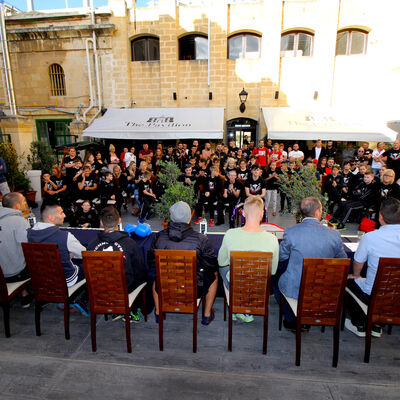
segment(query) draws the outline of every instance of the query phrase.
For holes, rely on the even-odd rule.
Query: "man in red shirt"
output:
[[[149,157],[153,157],[153,152],[150,148],[149,150],[149,146],[146,142],[144,145],[143,143],[143,148],[139,153],[139,159],[145,161]]]
[[[268,150],[264,145],[264,140],[260,140],[259,143],[259,147],[254,149],[252,153],[257,155],[257,162],[260,164],[261,168],[265,169],[267,166],[269,162],[268,157]]]
[[[279,168],[281,167],[281,163],[283,160],[283,155],[279,148],[279,144],[277,143],[276,142],[273,146],[273,149],[271,153],[270,154],[270,162],[276,162],[276,167]]]

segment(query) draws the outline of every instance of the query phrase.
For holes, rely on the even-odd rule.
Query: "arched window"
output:
[[[356,29],[347,29],[338,32],[337,36],[336,47],[336,55],[347,55],[362,54],[366,54],[368,34],[368,32]]]
[[[179,60],[193,60],[208,59],[208,39],[206,35],[192,34],[190,35],[185,35],[179,39]]]
[[[286,33],[282,35],[281,42],[281,57],[290,56],[298,57],[303,56],[311,56],[313,48],[313,34],[303,31],[292,31]]]
[[[160,60],[159,43],[159,38],[150,36],[146,37],[140,37],[132,40],[131,43],[132,61],[155,61]]]
[[[65,96],[66,94],[65,83],[65,77],[63,69],[59,64],[52,64],[49,68],[50,85],[51,89],[51,96]]]
[[[228,39],[228,59],[249,58],[260,58],[261,37],[257,35],[249,33],[245,33],[232,36]]]

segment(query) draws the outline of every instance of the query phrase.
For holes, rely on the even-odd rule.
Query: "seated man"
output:
[[[320,224],[322,213],[322,206],[320,200],[315,197],[307,197],[302,200],[300,206],[300,210],[304,219],[301,223],[286,229],[284,235],[280,248],[279,261],[289,260],[286,270],[280,277],[278,284],[279,290],[274,286],[274,294],[279,304],[281,291],[287,297],[298,299],[303,263],[303,258],[347,258],[339,233]],[[291,330],[296,330],[296,324],[295,317],[290,308],[285,303],[284,314],[284,327]]]
[[[264,203],[261,197],[253,196],[247,198],[244,205],[244,214],[246,221],[243,227],[234,229],[230,229],[226,232],[218,256],[218,263],[220,267],[219,271],[226,287],[229,289],[229,279],[227,275],[229,274],[230,251],[261,251],[273,253],[272,268],[272,274],[275,274],[277,268],[279,256],[279,244],[275,235],[265,231],[261,228],[260,223],[264,214]],[[245,322],[250,322],[254,320],[253,316],[246,314],[237,314],[233,316],[233,320],[239,319]]]
[[[122,251],[124,255],[125,274],[128,292],[129,293],[133,292],[136,288],[146,281],[147,275],[141,252],[135,241],[131,238],[127,232],[119,231],[118,227],[121,222],[120,216],[116,208],[112,206],[107,206],[101,211],[100,222],[105,231],[99,231],[97,238],[92,241],[88,246],[87,250],[98,251]],[[136,321],[140,320],[140,315],[138,312],[134,313],[131,311],[130,319]],[[124,316],[115,316],[113,320],[119,319]]]
[[[379,229],[368,233],[363,237],[354,256],[353,270],[353,274],[348,276],[347,285],[357,298],[367,305],[369,304],[371,292],[373,287],[380,257],[392,257],[396,258],[400,257],[400,201],[394,198],[390,198],[383,201],[379,213],[379,219],[381,226]],[[349,296],[348,310],[351,320],[346,318],[345,325],[346,328],[358,336],[365,338],[366,316],[361,309],[353,297]],[[382,327],[373,324],[372,335],[376,337],[381,337],[382,333]],[[367,269],[366,278],[362,278],[360,275],[364,265],[367,261]]]
[[[30,229],[28,229],[28,241],[35,243],[53,243],[58,245],[61,260],[64,271],[66,282],[68,287],[72,286],[84,278],[84,273],[82,263],[82,251],[86,250],[84,246],[69,231],[61,230],[58,226],[63,224],[65,215],[60,205],[48,205],[43,206],[41,212],[42,222],[38,222]]]
[[[337,224],[337,230],[346,230],[345,223],[353,210],[362,209],[376,206],[378,199],[378,188],[376,182],[374,182],[374,173],[370,170],[365,173],[362,182],[355,187],[352,194],[352,199],[341,203],[331,218],[330,223]]]
[[[22,211],[28,207],[24,196],[20,193],[12,192],[3,196],[2,203],[3,207],[0,207],[0,265],[7,283],[18,282],[28,279],[30,276],[29,272],[25,264],[25,260],[21,245],[22,242],[27,242],[27,230],[29,227],[29,223],[22,215]],[[33,297],[25,290],[23,290],[21,304],[23,308],[29,307]]]
[[[160,249],[183,250],[196,250],[197,258],[197,294],[198,298],[205,297],[205,309],[202,321],[202,325],[209,325],[215,318],[214,311],[212,308],[216,295],[218,284],[218,278],[217,271],[218,267],[217,258],[213,248],[208,238],[200,233],[194,231],[189,224],[191,217],[191,210],[187,203],[181,201],[176,203],[169,209],[171,222],[169,224],[167,229],[161,231],[155,235],[150,249],[148,253],[148,262],[151,276],[154,281],[156,276],[155,257],[155,250]],[[158,321],[158,295],[154,282],[153,289],[153,293],[155,304],[156,321]]]

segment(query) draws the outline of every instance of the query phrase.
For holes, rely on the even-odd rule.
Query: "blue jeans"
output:
[[[228,276],[227,276],[230,270],[230,267],[228,266],[224,266],[226,267],[220,267],[219,269],[219,273],[222,278],[224,284],[227,289],[229,290],[230,284],[229,286],[229,281]]]

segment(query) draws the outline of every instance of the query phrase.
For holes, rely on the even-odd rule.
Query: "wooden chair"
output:
[[[229,300],[229,320],[228,343],[228,351],[232,352],[232,314],[237,313],[257,315],[264,315],[263,344],[263,354],[267,353],[268,318],[269,306],[269,297],[271,281],[272,252],[259,252],[231,251],[230,256],[230,271],[229,294],[227,297]],[[227,290],[224,284],[225,292]]]
[[[364,303],[354,295],[349,288],[346,288],[346,296],[352,296],[358,303],[361,309],[367,316],[367,324],[365,345],[364,362],[368,363],[370,358],[371,338],[372,325],[375,323],[388,324],[388,334],[391,334],[392,325],[400,325],[400,258],[380,258],[380,259],[373,287],[371,293],[369,306]],[[345,301],[342,323],[342,329],[343,331],[346,308],[347,301]]]
[[[29,285],[31,280],[27,279],[19,282],[11,283],[7,283],[3,274],[1,267],[0,268],[0,304],[3,309],[3,313],[5,330],[5,334],[6,338],[10,338],[10,322],[9,318],[10,314],[10,304],[11,300],[17,296],[21,291]]]
[[[92,351],[96,352],[96,314],[125,314],[125,321],[127,348],[128,353],[132,352],[130,332],[130,312],[134,302],[140,293],[142,294],[145,321],[147,321],[146,304],[146,297],[144,289],[146,285],[145,281],[129,294],[127,288],[123,256],[123,252],[117,251],[110,252],[88,251],[82,252],[84,269],[88,287],[91,316],[91,331]]]
[[[163,351],[163,329],[164,313],[193,313],[193,352],[197,352],[197,313],[200,299],[197,299],[197,276],[196,251],[182,250],[155,250],[157,291],[159,304],[159,345],[160,351]]]
[[[280,309],[279,314],[279,330],[281,330],[282,322],[282,315],[284,300],[287,301],[297,318],[296,337],[296,366],[300,366],[301,344],[301,331],[302,325],[321,325],[323,332],[325,326],[334,326],[334,345],[332,366],[337,367],[338,360],[339,342],[340,318],[342,309],[345,287],[350,265],[350,259],[339,259],[305,258],[303,262],[303,268],[298,300],[292,298],[288,298],[281,293]]]
[[[70,340],[69,321],[69,316],[71,300],[84,288],[86,281],[82,280],[70,287],[67,287],[65,276],[57,244],[39,243],[22,243],[26,264],[30,272],[35,301],[35,324],[37,337],[41,335],[40,320],[40,314],[43,303],[64,303],[64,321],[65,339]]]

